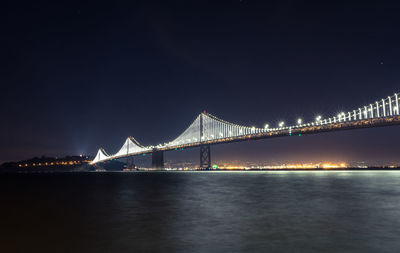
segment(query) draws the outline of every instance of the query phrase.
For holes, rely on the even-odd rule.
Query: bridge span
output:
[[[280,122],[278,128],[270,128],[268,124],[263,128],[259,128],[239,125],[228,122],[218,118],[204,111],[200,113],[187,129],[173,141],[153,146],[143,146],[132,137],[128,137],[119,151],[113,155],[108,155],[103,148],[100,148],[91,164],[95,164],[112,160],[146,154],[152,154],[152,166],[156,169],[162,169],[164,166],[163,152],[166,151],[200,147],[200,168],[206,169],[211,167],[211,157],[210,146],[218,144],[261,139],[296,135],[313,134],[324,132],[358,129],[376,127],[380,127],[400,124],[399,101],[399,97],[396,92],[393,96],[389,96],[370,104],[348,112],[342,112],[335,116],[328,118],[323,118],[319,116],[312,122],[304,123],[299,119],[296,125],[285,126],[284,122]]]

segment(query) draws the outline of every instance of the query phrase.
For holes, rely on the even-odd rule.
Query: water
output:
[[[199,252],[399,252],[400,245],[400,172],[364,171],[353,171],[332,172],[316,171],[312,172],[165,172],[58,174],[16,175],[0,176],[1,223],[0,252]]]

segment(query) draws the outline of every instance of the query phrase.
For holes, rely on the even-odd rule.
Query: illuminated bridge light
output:
[[[297,124],[300,125],[302,124],[302,119],[300,118],[297,119]]]

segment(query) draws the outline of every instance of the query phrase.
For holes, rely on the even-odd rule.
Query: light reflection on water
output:
[[[1,215],[6,218],[1,227],[5,234],[0,245],[2,252],[35,250],[43,252],[276,252],[397,252],[400,246],[400,172],[394,171],[238,171],[222,172],[209,171],[205,172],[150,172],[25,175],[4,176],[0,178]]]

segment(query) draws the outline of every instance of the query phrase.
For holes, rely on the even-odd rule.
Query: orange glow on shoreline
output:
[[[322,168],[325,169],[341,168],[347,168],[347,164],[345,163],[336,164],[330,163],[324,163],[323,165],[322,163]]]
[[[344,162],[337,163],[331,162],[324,162],[322,163],[304,163],[288,164],[276,165],[254,166],[250,166],[231,165],[227,165],[219,166],[219,169],[226,170],[241,170],[258,169],[277,170],[286,169],[290,170],[291,169],[341,169],[348,168],[348,164]]]

